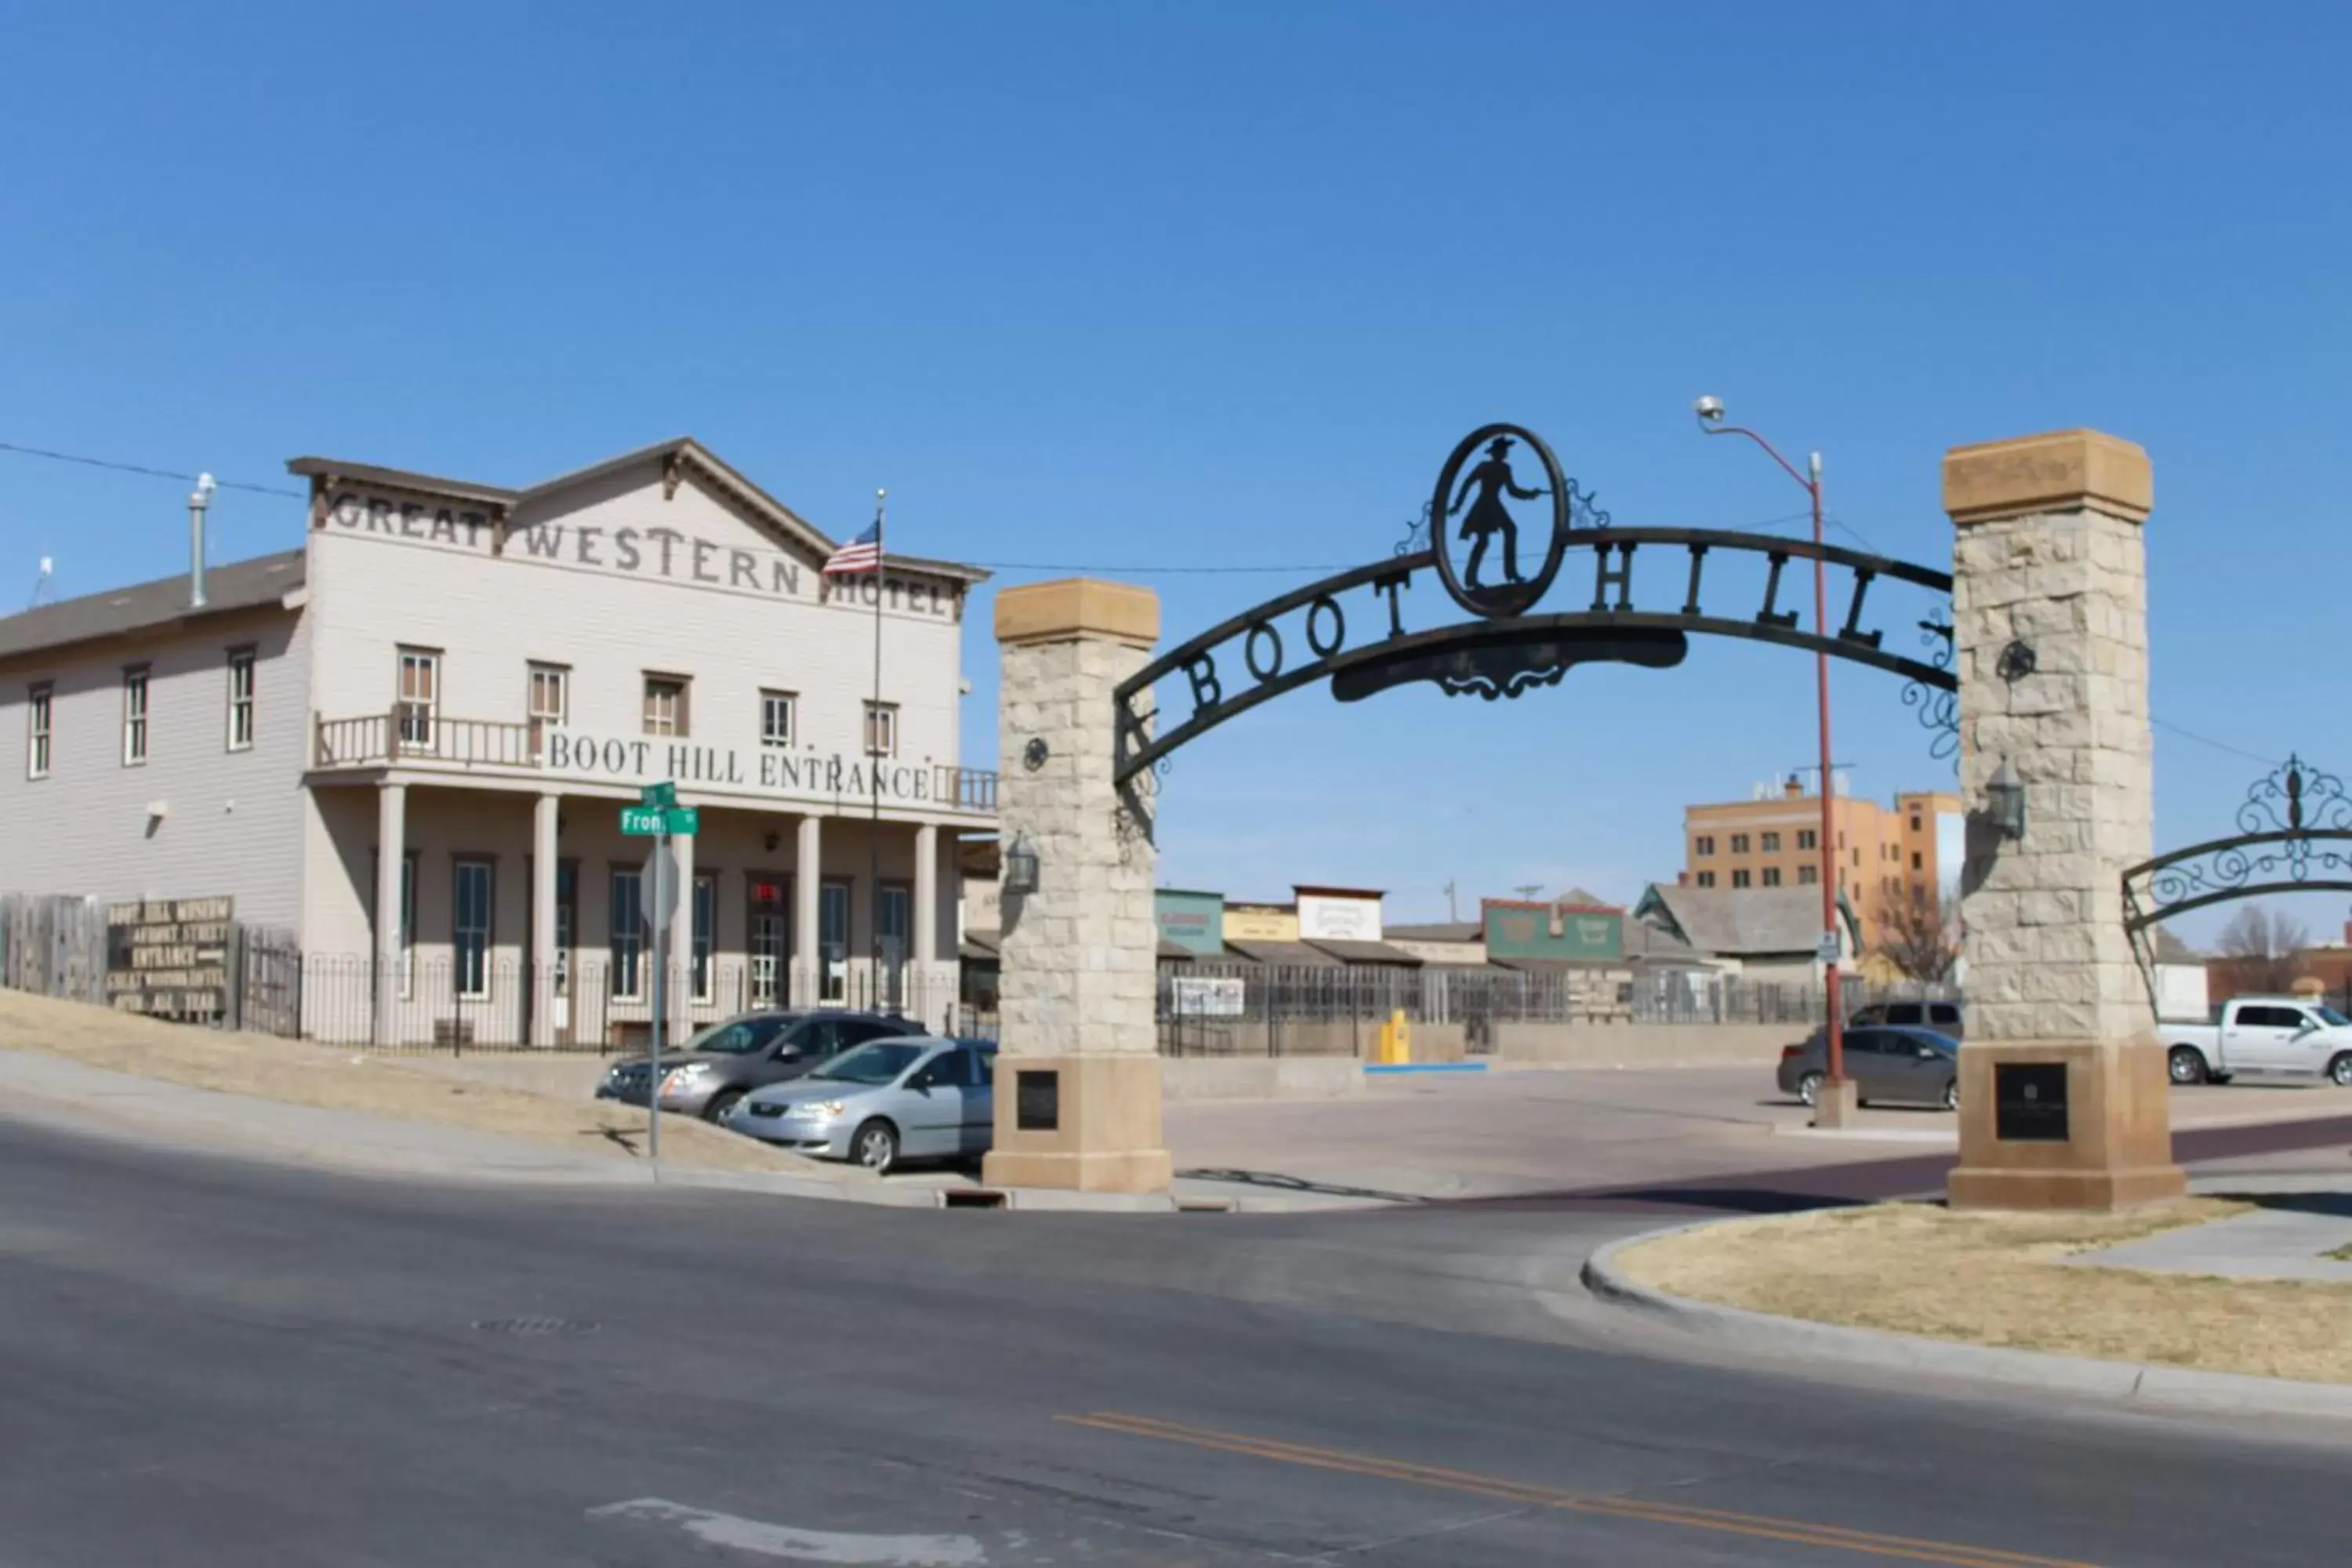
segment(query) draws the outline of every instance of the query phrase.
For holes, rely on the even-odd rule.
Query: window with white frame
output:
[[[567,726],[570,667],[533,661],[528,667],[528,710],[531,756],[536,760],[543,755],[547,731]]]
[[[865,704],[865,731],[866,750],[869,755],[894,756],[898,753],[898,710],[897,704],[880,703],[868,700]]]
[[[796,696],[790,692],[763,689],[761,692],[761,736],[763,746],[787,748],[794,744],[796,731]]]
[[[494,864],[487,858],[459,858],[453,864],[453,947],[456,994],[468,998],[488,997],[489,991],[488,960],[491,942],[494,888]]]
[[[142,765],[147,761],[149,740],[149,668],[144,665],[127,668],[123,673],[123,708],[122,762],[125,766]]]
[[[683,737],[688,734],[688,681],[683,677],[646,674],[644,684],[643,732],[649,735]]]
[[[397,737],[403,747],[429,750],[434,742],[440,684],[438,679],[441,657],[437,650],[403,647],[398,652]]]
[[[615,868],[611,870],[609,944],[612,975],[612,996],[617,1000],[637,1000],[645,995],[642,964],[645,943],[642,872],[635,868]]]
[[[29,687],[27,707],[27,777],[36,779],[47,777],[51,770],[52,748],[53,687],[47,682]]]
[[[252,647],[229,649],[227,656],[226,749],[233,752],[251,749],[255,739],[257,653]]]

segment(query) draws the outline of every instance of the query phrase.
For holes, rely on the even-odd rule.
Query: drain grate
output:
[[[474,1321],[472,1327],[480,1331],[533,1337],[593,1332],[599,1327],[595,1321],[545,1316],[527,1316]]]

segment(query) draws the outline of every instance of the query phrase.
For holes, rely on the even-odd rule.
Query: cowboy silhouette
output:
[[[1545,488],[1522,489],[1517,484],[1507,457],[1514,439],[1502,436],[1487,445],[1487,458],[1466,474],[1447,514],[1449,518],[1461,512],[1474,484],[1479,491],[1459,530],[1459,538],[1474,542],[1464,573],[1464,587],[1474,591],[1481,586],[1478,576],[1480,563],[1496,532],[1502,535],[1504,573],[1507,583],[1522,582],[1517,561],[1517,526],[1500,499],[1504,493],[1519,500],[1538,499],[1549,493]]]

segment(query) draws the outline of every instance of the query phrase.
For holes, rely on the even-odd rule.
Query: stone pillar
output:
[[[2152,854],[2152,747],[2148,711],[2143,524],[2152,503],[2151,468],[2140,447],[2091,430],[2076,430],[1952,449],[1943,463],[1945,505],[1956,526],[1954,613],[1963,801],[1969,815],[1962,910],[1968,1019],[1959,1068],[1960,1159],[1948,1187],[1954,1206],[2106,1209],[2182,1194],[2186,1179],[2171,1159],[2166,1067],[2146,990],[2123,926],[2121,872]],[[1987,786],[2005,758],[2025,786],[2024,836],[2008,839],[1989,817]]]
[[[797,827],[792,966],[793,971],[787,988],[790,1006],[805,1007],[814,1005],[824,994],[819,944],[819,894],[822,874],[822,819],[813,813],[800,817]]]
[[[562,796],[552,791],[541,794],[534,802],[531,867],[531,919],[528,968],[531,1002],[530,1044],[552,1047],[558,1037],[555,993],[559,826]]]
[[[1147,589],[1078,578],[1006,589],[995,600],[995,630],[1002,649],[1000,837],[1008,849],[1024,841],[1038,856],[1037,889],[1003,897],[1001,1048],[996,1075],[994,1142],[984,1169],[992,1184],[1102,1191],[1165,1192],[1172,1173],[1161,1133],[1161,1081],[1154,1012],[1157,940],[1152,910],[1153,851],[1147,827],[1114,784],[1114,689],[1148,663],[1160,629],[1157,596]]]
[[[387,782],[378,786],[377,859],[373,941],[376,951],[373,1043],[381,1046],[399,1045],[402,950],[402,891],[404,880],[404,784]]]

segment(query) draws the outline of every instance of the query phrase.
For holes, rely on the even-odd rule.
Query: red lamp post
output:
[[[1832,785],[1832,773],[1828,657],[1817,649],[1816,670],[1821,811],[1820,842],[1822,934],[1827,941],[1835,941],[1838,929],[1836,861]],[[1821,455],[1811,452],[1804,473],[1787,461],[1760,434],[1746,427],[1727,426],[1722,400],[1710,395],[1698,398],[1694,406],[1702,432],[1710,436],[1731,434],[1748,437],[1810,494],[1813,543],[1818,551],[1823,542]],[[1843,1026],[1841,973],[1834,950],[1826,962],[1825,998],[1828,1076],[1831,1086],[1844,1082],[1843,1047]],[[1827,639],[1825,566],[1818,552],[1813,558],[1816,637]]]

